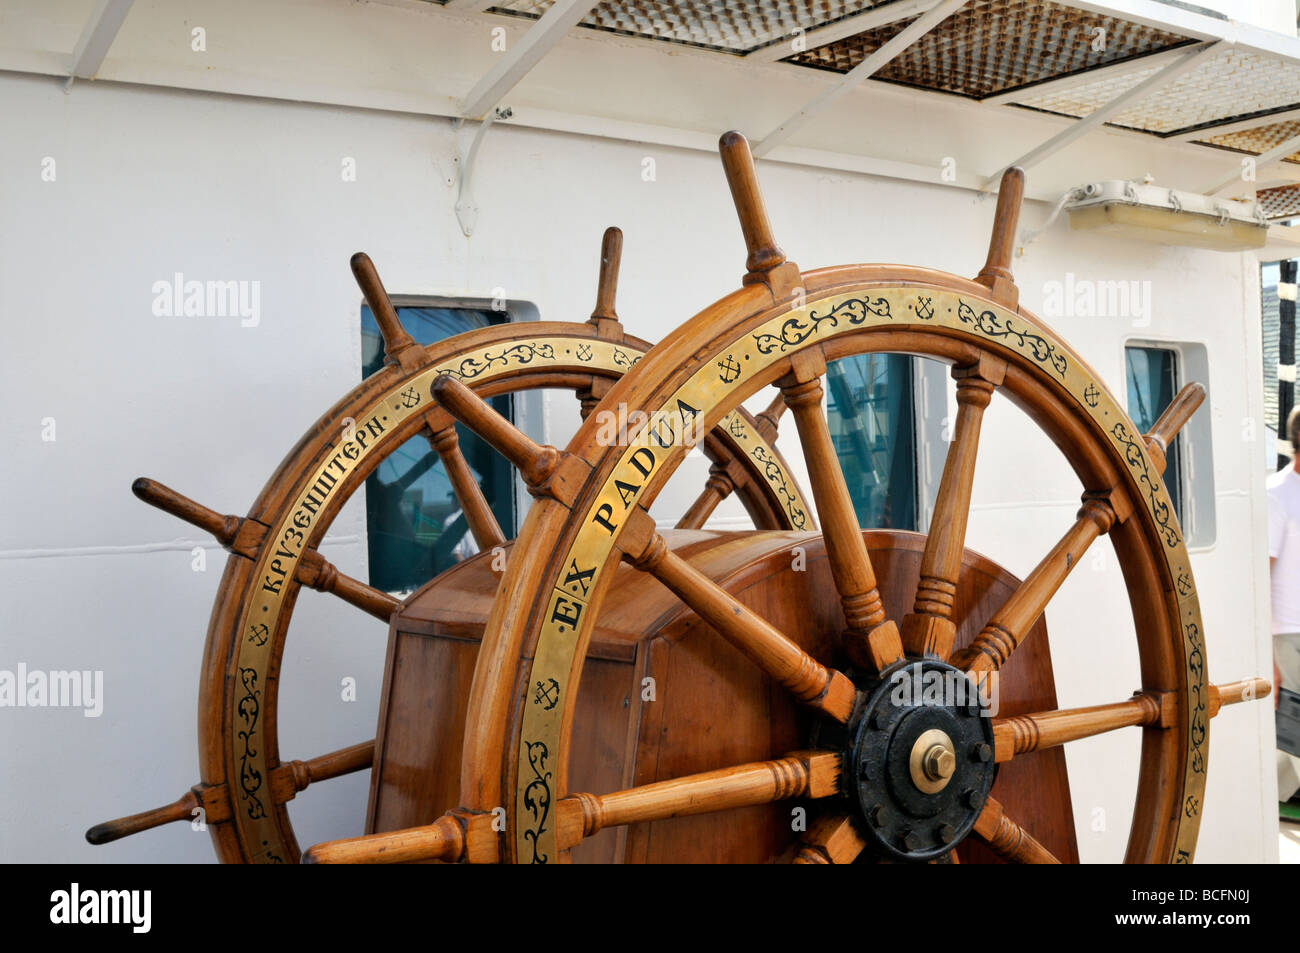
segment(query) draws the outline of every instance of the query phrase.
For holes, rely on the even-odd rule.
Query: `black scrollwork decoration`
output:
[[[237,713],[245,726],[236,733],[244,746],[240,758],[240,787],[246,810],[250,819],[266,818],[265,808],[257,793],[263,785],[263,776],[250,761],[257,757],[257,751],[253,746],[260,714],[260,700],[261,690],[257,688],[258,674],[255,668],[240,668],[240,682],[243,692],[237,704]]]
[[[457,377],[462,380],[474,379],[495,366],[526,365],[537,359],[553,360],[555,355],[552,344],[539,344],[535,342],[520,342],[505,348],[497,353],[485,351],[481,357],[474,356],[465,358],[455,370],[448,370],[443,372]]]
[[[1137,472],[1139,485],[1148,498],[1158,530],[1170,548],[1177,546],[1181,539],[1179,532],[1171,522],[1172,515],[1170,507],[1161,497],[1160,491],[1163,485],[1160,476],[1152,471],[1141,446],[1122,422],[1118,422],[1112,427],[1111,432],[1123,450],[1128,465]]]
[[[823,324],[838,328],[840,320],[845,320],[851,325],[860,325],[871,315],[893,319],[888,300],[882,297],[847,298],[822,315],[811,309],[806,317],[794,316],[783,321],[779,334],[753,334],[758,351],[763,354],[769,354],[775,351],[784,352],[789,348],[799,345],[820,331]]]
[[[799,505],[782,468],[775,458],[767,451],[766,447],[760,445],[751,449],[751,456],[763,466],[765,477],[776,493],[794,528],[802,530],[807,528],[807,515]]]
[[[1193,771],[1204,775],[1206,767],[1204,751],[1208,728],[1207,699],[1202,695],[1201,685],[1205,672],[1205,667],[1202,640],[1199,628],[1195,623],[1186,623],[1185,628],[1186,636],[1192,647],[1187,660],[1189,675],[1189,688],[1192,698],[1192,712],[1190,734],[1193,750],[1191,764]]]
[[[959,300],[958,317],[964,324],[970,325],[981,334],[991,339],[1005,339],[1013,341],[1033,359],[1043,365],[1049,367],[1064,380],[1068,365],[1066,358],[1057,351],[1054,345],[1041,336],[1026,329],[1017,328],[1009,318],[1001,316],[990,310],[976,312],[969,304]]]
[[[538,841],[541,835],[546,829],[545,824],[549,816],[552,797],[550,782],[552,777],[551,772],[545,770],[549,751],[544,742],[525,742],[529,764],[535,776],[525,789],[523,797],[524,806],[531,816],[531,827],[524,832],[524,837],[530,844],[533,853],[531,864],[547,864],[549,859],[547,855],[538,851]]]

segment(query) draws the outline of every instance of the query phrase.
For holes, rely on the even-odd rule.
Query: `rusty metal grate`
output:
[[[1268,113],[1300,105],[1300,66],[1262,53],[1230,48],[1111,119],[1110,124],[1158,134],[1172,134]],[[1159,67],[1139,68],[1036,98],[1030,93],[1016,104],[1075,117],[1085,116],[1154,73]]]
[[[979,98],[1136,58],[1193,42],[1190,38],[1112,17],[1095,15],[1043,0],[973,0],[919,39],[874,75],[876,79]],[[785,62],[838,72],[848,72],[912,21],[902,21],[873,29],[789,58]]]
[[[1207,137],[1197,141],[1201,144],[1217,146],[1235,151],[1258,155],[1265,153],[1286,141],[1300,135],[1300,120],[1290,120]],[[1283,161],[1300,163],[1300,150],[1299,152],[1286,157]]]
[[[578,25],[596,30],[687,45],[720,52],[744,54],[790,37],[796,28],[806,31],[828,25],[871,9],[887,6],[897,0],[606,0],[597,5]],[[511,0],[489,8],[488,12],[537,19],[552,5],[552,0]]]
[[[1260,190],[1256,196],[1265,217],[1271,221],[1300,217],[1300,184]]]

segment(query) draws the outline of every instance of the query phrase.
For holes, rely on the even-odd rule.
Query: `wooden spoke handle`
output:
[[[610,226],[603,235],[596,304],[591,316],[593,322],[603,319],[617,321],[618,317],[615,308],[615,300],[621,261],[623,234],[619,228]]]
[[[748,253],[746,264],[748,272],[743,281],[748,284],[763,280],[766,274],[786,261],[785,255],[776,242],[758,183],[754,162],[748,141],[740,132],[729,131],[720,138],[719,147],[725,174],[739,219]]]
[[[101,845],[172,822],[192,819],[194,812],[200,805],[197,797],[192,790],[174,802],[148,811],[95,825],[88,830],[85,835],[87,841],[93,845]]]
[[[1060,864],[1059,860],[1031,835],[1006,815],[1001,804],[990,797],[975,824],[973,832],[1003,859],[1016,863],[1033,864]]]
[[[1192,382],[1184,386],[1173,399],[1145,437],[1148,451],[1159,472],[1163,473],[1166,465],[1166,456],[1169,446],[1182,428],[1187,423],[1204,400],[1207,392],[1201,383]]]
[[[164,485],[149,478],[139,477],[132,484],[132,491],[139,499],[211,534],[224,546],[233,545],[243,521],[239,517],[220,514]]]
[[[1209,688],[1209,713],[1212,718],[1218,714],[1222,706],[1266,698],[1270,695],[1273,687],[1270,681],[1261,677],[1254,677]]]
[[[520,472],[526,483],[532,486],[541,485],[554,471],[559,461],[559,452],[556,448],[537,444],[461,382],[449,374],[437,378],[432,387],[433,396],[450,413],[505,456]]]
[[[400,363],[412,348],[418,348],[417,344],[404,328],[369,256],[363,252],[356,252],[350,260],[351,270],[376,321],[385,345],[385,353],[389,363]]]
[[[1018,219],[1023,199],[1024,185],[1024,171],[1018,167],[1011,167],[1003,173],[999,187],[995,217],[986,263],[975,280],[992,288],[999,279],[1013,283],[1011,264],[1014,251]]]

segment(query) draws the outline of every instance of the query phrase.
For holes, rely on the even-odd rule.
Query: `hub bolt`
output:
[[[945,823],[941,823],[936,830],[936,834],[939,841],[945,845],[951,844],[956,839],[956,830],[949,824]]]
[[[974,746],[971,752],[973,760],[988,763],[992,758],[993,754],[991,746],[986,743],[979,743]]]

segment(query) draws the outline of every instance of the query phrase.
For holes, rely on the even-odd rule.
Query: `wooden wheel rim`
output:
[[[286,456],[249,510],[248,517],[268,529],[254,559],[232,554],[222,576],[208,629],[199,694],[199,747],[202,787],[228,786],[229,819],[209,816],[207,825],[222,862],[296,862],[300,854],[286,807],[295,790],[283,790],[272,775],[280,764],[277,737],[277,694],[280,663],[300,583],[294,577],[303,553],[318,546],[342,505],[389,453],[425,427],[426,413],[437,408],[429,389],[437,375],[454,374],[483,396],[544,387],[582,389],[595,377],[616,379],[639,361],[649,345],[629,335],[613,341],[601,337],[595,325],[539,321],[525,325],[500,325],[469,332],[424,348],[427,362],[413,374],[391,364],[372,375],[325,413]],[[746,415],[734,415],[717,435],[726,451],[742,459],[753,478],[735,489],[756,523],[788,528],[803,499],[779,456]],[[341,423],[350,420],[365,444],[348,456]]]
[[[682,400],[709,427],[741,401],[789,371],[791,355],[819,347],[827,360],[868,351],[907,351],[965,364],[988,352],[1008,362],[1003,391],[1024,408],[1065,454],[1087,489],[1115,487],[1131,500],[1134,515],[1111,529],[1135,616],[1144,691],[1175,693],[1175,725],[1144,729],[1137,802],[1126,861],[1190,863],[1199,823],[1208,751],[1208,690],[1199,604],[1185,545],[1162,481],[1135,427],[1097,375],[1035,316],[994,303],[984,286],[948,274],[903,266],[847,266],[804,273],[798,295],[775,300],[765,284],[752,284],[702,311],[659,345],[606,398],[672,421]],[[648,428],[623,447],[599,447],[589,420],[569,446],[594,469],[569,510],[554,500],[538,501],[518,534],[528,552],[554,554],[548,559],[511,561],[495,602],[474,679],[462,767],[462,803],[477,812],[504,805],[509,823],[500,844],[504,862],[545,862],[566,859],[557,846],[550,808],[566,790],[567,744],[581,669],[594,618],[613,573],[602,570],[623,556],[618,546],[625,521],[608,530],[594,518],[604,504],[620,515],[627,500],[613,489],[616,478],[638,486],[630,505],[647,507],[685,455],[682,446],[650,443]],[[550,679],[559,684],[562,703],[548,712],[528,703],[527,685]],[[720,359],[743,366],[730,381],[716,370]],[[596,573],[566,586],[574,567]],[[635,453],[650,473],[631,465]]]

